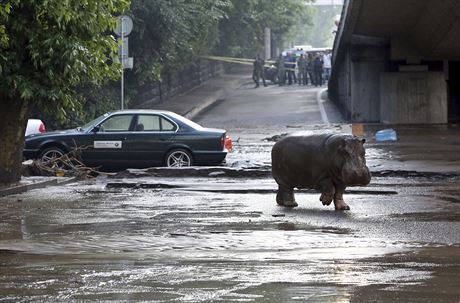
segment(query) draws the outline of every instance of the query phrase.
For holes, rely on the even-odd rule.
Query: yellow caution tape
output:
[[[202,56],[202,58],[209,60],[219,61],[229,63],[233,63],[245,65],[253,65],[254,59],[240,58],[229,57],[217,56]],[[268,60],[264,62],[267,63],[263,66],[267,67],[271,67],[274,63],[275,65],[276,61]],[[285,65],[290,65],[295,67],[296,63],[297,62],[285,62]],[[285,68],[285,70],[291,71],[295,71],[295,68]]]

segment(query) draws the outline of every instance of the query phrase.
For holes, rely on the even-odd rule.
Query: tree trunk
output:
[[[24,144],[25,130],[29,113],[28,102],[25,101],[19,98],[10,98],[0,95],[0,106],[2,113],[0,120],[0,184],[9,184],[19,181],[21,176],[20,173],[21,165],[23,158],[22,152]]]

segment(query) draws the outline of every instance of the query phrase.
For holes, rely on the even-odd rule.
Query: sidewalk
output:
[[[183,94],[171,98],[166,101],[155,106],[155,109],[168,110],[186,117],[192,120],[201,113],[218,101],[222,100],[232,91],[237,89],[243,84],[251,81],[251,69],[243,67],[235,67],[234,70],[215,78],[209,80],[205,83]]]
[[[48,186],[62,185],[66,184],[71,183],[77,180],[77,178],[69,177],[56,177],[30,176],[28,177],[22,177],[20,181],[10,185],[6,186],[0,186],[0,197],[10,195],[19,194],[30,190],[47,187]]]

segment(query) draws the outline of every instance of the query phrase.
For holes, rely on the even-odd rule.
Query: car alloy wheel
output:
[[[61,168],[64,164],[60,161],[56,161],[56,159],[58,159],[64,155],[64,153],[61,149],[53,147],[51,147],[43,151],[40,158],[42,163],[53,168]]]
[[[170,152],[169,152],[166,158],[166,166],[171,167],[183,167],[192,166],[193,162],[192,157],[188,151],[184,150],[174,150]]]

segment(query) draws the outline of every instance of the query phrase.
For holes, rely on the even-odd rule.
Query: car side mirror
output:
[[[91,132],[96,133],[100,131],[100,126],[95,126],[91,131]]]

